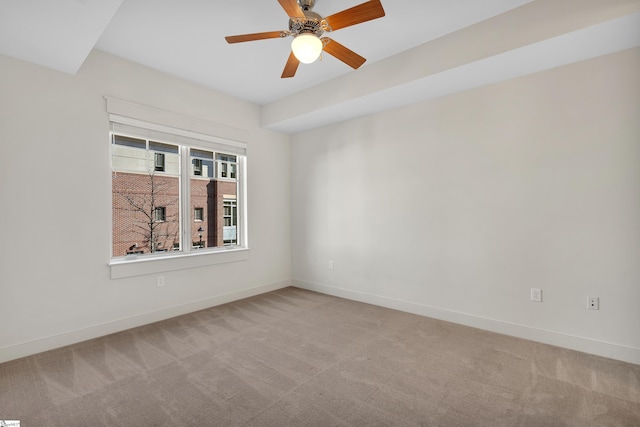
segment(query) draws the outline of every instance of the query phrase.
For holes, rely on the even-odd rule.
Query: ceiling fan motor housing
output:
[[[305,18],[289,18],[289,31],[295,36],[305,33],[314,34],[319,37],[322,35],[325,30],[322,23],[323,19],[319,14],[308,10],[304,10]],[[313,4],[313,0],[300,0],[300,2],[309,1]]]

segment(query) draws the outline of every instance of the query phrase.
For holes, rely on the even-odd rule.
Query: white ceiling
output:
[[[121,4],[122,0],[0,0],[0,53],[30,62],[72,74],[76,73]]]
[[[597,0],[530,1],[521,0],[382,0],[386,17],[333,32],[330,36],[366,58],[367,62],[357,71],[328,55],[314,64],[300,66],[294,79],[280,79],[290,48],[290,39],[273,39],[228,45],[223,38],[227,35],[288,29],[288,18],[276,0],[0,0],[0,53],[72,74],[77,72],[91,50],[95,48],[263,106],[263,126],[283,132],[298,132],[325,124],[537,71],[626,48],[640,45],[640,0],[608,0],[610,7],[597,5]],[[454,57],[481,34],[497,46],[506,43],[500,39],[524,24],[522,40],[512,45],[486,52],[479,56],[470,51],[458,62],[431,70],[426,61],[447,62],[448,58],[429,56],[432,52],[457,34],[467,34],[468,42],[458,40]],[[365,0],[316,0],[315,12],[326,16],[358,4]],[[539,31],[540,15],[557,16],[556,9],[571,14],[572,8],[578,13],[561,26],[554,18],[547,31]],[[294,110],[290,105],[306,95],[329,96],[337,100]],[[401,80],[387,79],[390,70],[414,67],[418,61],[424,70]],[[359,91],[352,88],[365,81],[370,88]],[[592,11],[593,17],[585,17],[584,9]]]
[[[323,61],[308,65],[301,64],[295,77],[291,79],[280,78],[290,51],[291,38],[265,40],[229,45],[223,36],[267,31],[288,30],[288,17],[276,0],[213,1],[208,0],[125,0],[98,42],[97,48],[259,104],[264,104],[353,70],[329,55],[323,55]],[[366,58],[367,62],[363,66],[523,4],[531,0],[383,0],[386,16],[378,19],[333,32],[330,36]],[[363,2],[365,0],[317,0],[313,10],[324,17]]]

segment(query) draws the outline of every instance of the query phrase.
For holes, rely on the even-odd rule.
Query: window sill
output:
[[[140,257],[132,256],[111,260],[109,264],[111,279],[116,279],[144,275],[160,273],[170,271],[241,261],[249,259],[249,248],[222,248],[222,249],[184,254],[169,255],[154,257]]]

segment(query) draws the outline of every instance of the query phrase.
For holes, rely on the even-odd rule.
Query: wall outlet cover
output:
[[[531,288],[531,301],[536,302],[542,302],[542,290],[538,288]]]

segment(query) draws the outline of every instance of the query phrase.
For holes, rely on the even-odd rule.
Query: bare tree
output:
[[[169,241],[173,245],[179,241],[179,214],[177,208],[172,214],[170,208],[179,204],[177,195],[171,195],[173,180],[177,183],[177,178],[163,176],[159,177],[152,171],[148,175],[148,185],[146,191],[137,191],[131,188],[119,188],[114,185],[114,195],[120,196],[125,201],[115,209],[133,212],[132,221],[128,226],[127,230],[139,236],[143,245],[149,247],[151,253],[168,250],[164,245]],[[164,216],[159,218],[159,210],[163,210]]]

